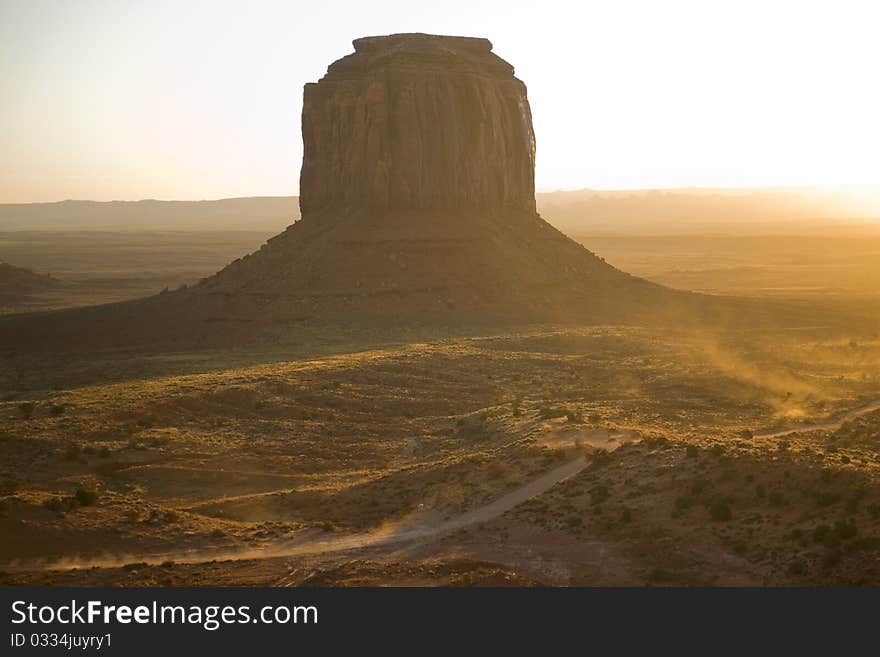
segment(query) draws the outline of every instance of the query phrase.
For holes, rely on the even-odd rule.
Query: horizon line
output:
[[[618,193],[683,192],[699,192],[712,191],[735,192],[797,191],[819,190],[854,191],[874,188],[880,190],[880,184],[862,183],[838,183],[836,184],[805,184],[742,186],[727,186],[723,185],[703,186],[697,185],[661,187],[618,187],[612,188],[590,187],[565,187],[536,189],[535,195],[549,194],[587,192],[611,194]],[[0,201],[0,205],[23,205],[77,203],[127,203],[160,202],[166,203],[183,202],[193,203],[256,199],[290,199],[299,198],[299,193],[290,195],[258,194],[247,196],[238,196],[207,198],[164,198],[146,197],[138,199],[108,199],[70,198],[51,200],[21,201]]]

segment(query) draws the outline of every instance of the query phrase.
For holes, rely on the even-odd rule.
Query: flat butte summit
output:
[[[534,175],[536,144],[526,86],[486,39],[398,33],[354,40],[354,52],[331,64],[321,80],[305,85],[302,116],[303,158],[300,181],[301,218],[254,253],[234,261],[218,273],[191,286],[144,299],[89,308],[7,318],[0,322],[0,337],[69,344],[99,340],[108,345],[244,336],[309,323],[460,326],[465,324],[623,321],[687,296],[620,272],[546,222],[536,212]]]

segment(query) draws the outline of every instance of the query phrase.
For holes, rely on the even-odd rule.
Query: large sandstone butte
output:
[[[515,77],[513,67],[491,52],[492,44],[486,39],[405,34],[354,40],[355,53],[333,63],[321,82],[305,85],[302,120],[304,155],[300,184],[303,215],[324,210],[343,211],[366,209],[376,214],[395,210],[516,211],[535,212],[534,183],[535,142],[525,85]]]
[[[301,219],[250,256],[234,261],[217,274],[189,288],[137,301],[72,311],[45,321],[0,320],[0,332],[64,345],[85,341],[109,346],[160,340],[202,340],[293,326],[301,322],[396,325],[452,325],[578,321],[606,322],[642,316],[648,308],[668,303],[676,294],[618,271],[546,223],[536,212],[534,190],[535,139],[525,85],[515,77],[513,67],[493,53],[489,40],[419,34],[401,34],[355,40],[355,52],[333,63],[320,81],[305,86],[302,122],[304,153],[301,177]]]
[[[618,316],[634,295],[647,297],[660,289],[618,271],[543,221],[536,212],[534,188],[535,140],[525,84],[515,77],[513,67],[494,53],[487,39],[416,34],[400,34],[354,40],[355,52],[331,64],[321,81],[305,85],[302,121],[304,152],[300,186],[302,219],[255,254],[235,262],[197,288],[200,293],[224,294],[230,314],[250,313],[250,300],[260,299],[261,312],[278,318],[367,317],[393,322],[535,321]]]

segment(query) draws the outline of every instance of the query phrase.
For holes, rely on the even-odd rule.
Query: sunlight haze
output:
[[[0,203],[67,199],[189,199],[296,194],[302,150],[300,124],[303,84],[321,78],[329,62],[352,50],[351,40],[360,36],[414,31],[488,37],[528,87],[538,144],[537,183],[539,190],[822,185],[878,185],[880,89],[876,83],[876,64],[880,57],[874,2],[581,2],[462,2],[420,7],[408,2],[298,3],[292,2],[59,2],[2,0],[0,4],[0,152]]]

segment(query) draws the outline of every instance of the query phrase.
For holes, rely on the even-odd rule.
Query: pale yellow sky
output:
[[[416,31],[489,37],[528,86],[538,142],[537,182],[540,189],[710,187],[835,184],[880,185],[880,91],[876,69],[880,54],[878,2],[741,1],[461,2],[262,2],[0,0],[0,203],[86,198],[99,200],[152,198],[189,199],[296,194],[301,153],[299,118],[303,83],[319,79],[329,63],[351,51],[351,39],[366,35]]]

